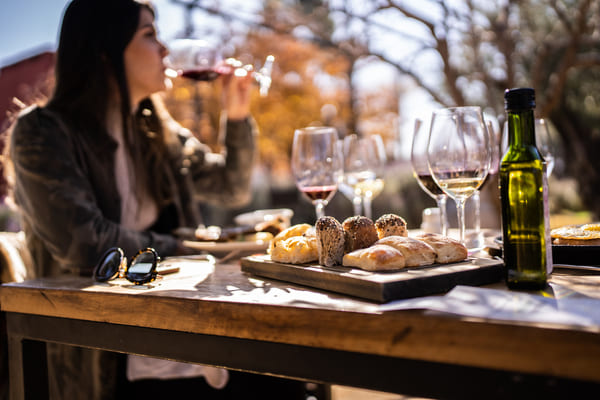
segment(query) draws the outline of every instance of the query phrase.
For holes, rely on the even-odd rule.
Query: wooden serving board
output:
[[[446,292],[458,285],[469,285],[473,286],[494,283],[504,279],[504,266],[502,260],[494,258],[470,258],[462,262],[447,264],[440,264],[388,272],[371,272],[359,269],[339,266],[333,267],[326,267],[316,264],[309,264],[297,265],[280,263],[271,261],[269,255],[256,255],[240,259],[242,271],[261,276],[354,296],[373,301],[383,303],[388,301],[422,296]]]

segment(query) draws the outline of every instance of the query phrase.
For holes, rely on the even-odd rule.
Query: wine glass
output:
[[[440,224],[443,236],[447,236],[448,225],[446,208],[447,196],[433,179],[428,165],[427,148],[429,137],[429,131],[423,127],[423,122],[420,118],[415,120],[414,132],[411,149],[411,162],[413,174],[421,188],[431,197],[435,200],[440,211]]]
[[[546,177],[549,178],[554,168],[555,162],[555,150],[554,145],[548,124],[543,118],[535,118],[535,134],[536,146],[546,163]],[[503,128],[502,144],[501,147],[504,154],[508,148],[508,121],[505,121]]]
[[[268,55],[263,66],[257,72],[252,65],[245,65],[240,61],[234,58],[228,58],[224,60],[222,54],[216,46],[212,45],[206,41],[198,39],[187,38],[185,39],[177,39],[169,44],[169,54],[166,61],[168,67],[165,73],[169,78],[182,77],[198,81],[211,81],[216,79],[221,75],[233,74],[237,76],[245,76],[250,73],[259,85],[259,91],[261,96],[266,96],[270,88],[272,80],[271,76],[274,59],[274,55]]]
[[[369,172],[363,173],[366,168],[365,162],[364,149],[359,144],[359,137],[355,134],[349,134],[341,142],[341,148],[343,155],[343,178],[339,186],[339,190],[352,202],[354,215],[362,215],[362,197],[360,191],[356,186],[360,180],[372,178]]]
[[[465,223],[464,206],[466,201],[482,184],[488,174],[490,162],[490,155],[489,140],[480,107],[468,106],[462,107],[446,108],[434,111],[432,115],[427,152],[429,169],[434,180],[446,194],[456,202],[458,218],[460,241],[465,245]]]
[[[364,211],[364,215],[369,218],[372,218],[372,200],[382,192],[384,185],[383,175],[386,159],[385,150],[382,139],[380,135],[371,135],[360,138],[357,135],[353,134],[345,137],[343,143],[344,157],[344,177],[343,181],[344,185],[352,189],[352,202],[354,206],[355,215],[361,215],[361,207]]]
[[[387,159],[385,151],[385,147],[381,136],[377,134],[373,134],[363,138],[364,145],[367,150],[368,156],[368,163],[371,170],[375,173],[374,178],[368,181],[364,181],[359,184],[359,187],[363,197],[363,208],[365,212],[365,216],[372,219],[372,200],[382,192],[384,187],[384,178],[383,178],[385,166]]]
[[[422,119],[417,118],[415,121],[414,135],[410,152],[410,160],[412,167],[414,176],[421,187],[421,189],[435,200],[440,211],[440,226],[442,229],[442,235],[446,236],[448,233],[448,216],[446,210],[446,203],[449,198],[433,179],[429,170],[429,164],[427,160],[427,145],[429,141],[429,130],[424,128]]]
[[[535,121],[535,128],[536,146],[544,159],[546,163],[546,174],[547,178],[549,178],[553,170],[555,162],[555,153],[552,139],[550,133],[548,125],[544,118],[536,118]]]
[[[291,162],[291,169],[298,188],[313,204],[315,208],[317,219],[325,215],[324,208],[337,191],[338,185],[343,176],[343,157],[337,142],[338,136],[335,128],[327,127],[307,127],[295,131],[293,140]]]
[[[486,177],[480,188],[476,190],[471,199],[474,204],[475,213],[474,222],[474,230],[478,240],[483,241],[479,236],[481,229],[481,215],[480,192],[484,185],[488,182],[491,175],[497,174],[499,167],[501,157],[500,150],[501,143],[500,134],[491,119],[493,119],[497,122],[494,117],[486,116],[484,118],[487,129],[489,141],[490,159],[490,166]]]

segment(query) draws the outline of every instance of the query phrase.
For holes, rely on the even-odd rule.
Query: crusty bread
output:
[[[343,258],[343,265],[350,267],[357,267],[364,270],[373,271],[396,270],[401,269],[405,267],[405,259],[402,253],[391,246],[383,245],[374,245],[369,247],[356,250],[352,252],[345,254]]]
[[[325,216],[318,219],[315,227],[319,260],[319,264],[325,266],[341,265],[344,254],[345,233],[341,223],[331,216]]]
[[[565,226],[551,230],[552,243],[556,245],[579,245],[596,246],[600,245],[600,224],[596,223],[589,223],[591,224]]]
[[[363,216],[355,216],[345,219],[342,225],[345,233],[345,252],[348,253],[355,250],[368,247],[375,243],[378,239],[376,228],[372,220]]]
[[[298,236],[294,236],[279,242],[270,249],[270,256],[272,261],[295,264],[302,264],[318,261],[318,252],[317,248],[316,237]]]
[[[459,241],[455,239],[435,233],[423,233],[414,237],[428,244],[435,250],[436,254],[435,263],[447,263],[456,262],[464,260],[468,257],[468,249]]]
[[[436,256],[435,250],[428,244],[420,240],[411,237],[395,236],[389,236],[378,240],[375,244],[384,244],[395,248],[401,252],[404,256],[407,267],[413,267],[429,265],[434,263]]]
[[[311,225],[307,224],[299,224],[290,227],[281,232],[272,239],[270,243],[269,252],[272,261],[296,264],[301,264],[318,261],[318,255],[317,240]]]
[[[384,214],[375,221],[375,225],[379,240],[380,239],[389,236],[408,236],[408,232],[405,220],[401,217],[397,215],[393,214]]]

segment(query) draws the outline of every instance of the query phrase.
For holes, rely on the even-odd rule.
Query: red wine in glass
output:
[[[434,180],[431,174],[420,174],[416,176],[418,177],[418,181],[426,191],[430,193],[431,196],[435,198],[436,196],[445,194],[442,190]]]
[[[328,202],[333,196],[337,190],[337,185],[328,185],[326,186],[315,186],[303,187],[299,189],[312,201],[320,200],[324,200]]]
[[[197,81],[212,81],[218,78],[221,72],[213,68],[199,68],[197,69],[191,69],[183,70],[180,75],[185,78],[191,79]]]

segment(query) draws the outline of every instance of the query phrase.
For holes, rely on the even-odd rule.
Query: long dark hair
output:
[[[165,173],[160,171],[162,160],[165,156],[165,138],[157,113],[151,100],[146,98],[143,102],[143,114],[133,115],[125,71],[124,56],[125,49],[133,37],[138,27],[141,10],[146,7],[154,16],[155,11],[149,2],[141,0],[74,0],[66,7],[63,17],[56,57],[55,78],[55,90],[46,107],[58,112],[83,135],[108,135],[106,123],[109,104],[114,100],[114,83],[116,83],[120,101],[123,134],[128,151],[132,158],[138,180],[136,193],[139,194],[142,186],[150,187],[150,175],[155,185],[159,184]],[[160,206],[169,200],[158,190],[148,190]]]

